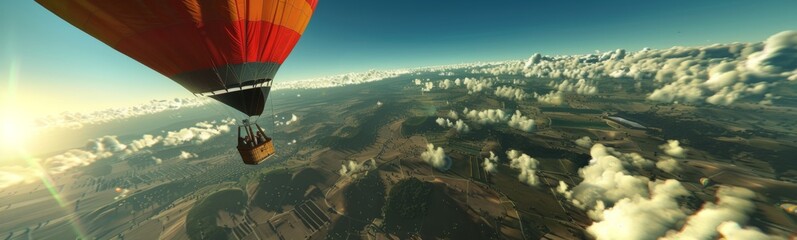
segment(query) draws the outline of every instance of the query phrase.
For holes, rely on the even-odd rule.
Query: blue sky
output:
[[[387,69],[468,62],[527,58],[531,53],[556,54],[573,54],[621,48],[636,50],[646,47],[665,48],[677,45],[705,45],[713,43],[762,41],[771,34],[788,29],[797,29],[797,1],[789,0],[759,1],[596,1],[466,0],[452,1],[418,0],[387,1],[321,0],[305,34],[278,74],[277,81],[288,81],[372,69]],[[190,93],[166,78],[119,53],[64,22],[32,1],[0,1],[0,92],[4,106],[23,106],[30,116],[65,111],[83,111],[144,102],[154,98],[191,97]]]

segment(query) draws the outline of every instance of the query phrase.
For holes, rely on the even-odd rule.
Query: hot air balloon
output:
[[[41,5],[69,23],[111,47],[171,79],[196,95],[209,97],[240,111],[249,118],[262,114],[277,70],[287,57],[303,33],[317,5],[317,0],[148,0],[126,1],[91,0],[35,0]],[[237,147],[244,162],[248,164],[258,164],[274,154],[273,143],[257,123],[244,119],[238,127],[239,139]]]

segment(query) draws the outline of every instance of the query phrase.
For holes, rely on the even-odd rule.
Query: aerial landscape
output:
[[[285,59],[294,45],[273,60],[256,62],[267,67],[210,66],[222,82],[220,90],[199,82],[200,71],[172,75],[182,63],[159,65],[165,60],[124,52],[141,45],[112,45],[90,27],[69,21],[73,8],[60,7],[52,1],[40,0],[26,5],[73,32],[62,34],[83,40],[100,49],[120,60],[170,89],[125,102],[102,101],[116,96],[139,94],[147,83],[121,81],[98,86],[118,90],[108,95],[87,90],[92,80],[75,80],[65,93],[53,97],[24,96],[27,79],[50,75],[45,71],[26,71],[21,57],[2,64],[2,138],[0,157],[0,239],[643,239],[797,239],[797,26],[785,28],[794,15],[756,21],[778,22],[753,38],[659,43],[628,43],[628,48],[594,45],[602,51],[528,47],[512,54],[480,55],[458,61],[447,59],[410,65],[354,67],[302,76],[291,63],[311,56],[302,50],[305,39],[324,35],[312,25],[329,17],[321,12],[339,10],[332,2],[311,0],[261,1],[263,6],[291,1],[290,6],[263,9],[296,9],[316,14],[311,21],[307,14],[294,42],[298,56]],[[127,74],[134,70],[109,67],[84,77],[90,79]],[[31,119],[16,118],[16,109],[47,108],[46,113]],[[796,5],[780,1],[772,6],[749,8],[760,15]],[[295,80],[281,81],[282,71],[288,71]],[[262,147],[266,157],[246,155]],[[52,67],[52,74],[78,70]],[[739,9],[745,4],[732,1],[727,9]],[[59,48],[68,48],[71,40],[64,40]],[[272,64],[284,64],[278,74]],[[82,96],[89,100],[72,107]],[[351,46],[370,46],[364,41]]]

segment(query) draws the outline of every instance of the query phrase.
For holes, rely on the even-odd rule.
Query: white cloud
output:
[[[458,132],[463,133],[467,133],[470,131],[470,127],[465,123],[461,119],[454,122],[452,122],[448,119],[442,118],[436,118],[436,123],[442,127],[454,128]]]
[[[675,159],[670,157],[665,157],[656,162],[655,166],[659,169],[665,172],[669,173],[674,174],[680,170],[679,162]]]
[[[435,148],[435,146],[431,143],[427,145],[426,151],[421,154],[421,159],[429,164],[434,167],[442,171],[445,171],[449,169],[451,165],[450,159],[446,156],[443,148],[439,147]]]
[[[438,85],[439,88],[443,89],[447,89],[451,88],[454,84],[455,83],[451,80],[449,79],[445,79],[441,81],[440,81]]]
[[[592,158],[587,166],[579,170],[579,174],[584,180],[578,185],[573,188],[569,198],[575,205],[585,209],[594,207],[600,202],[610,205],[624,198],[630,198],[634,196],[648,196],[649,192],[647,184],[649,180],[645,177],[633,175],[631,171],[651,166],[652,162],[643,158],[639,154],[633,153],[621,153],[599,143],[593,145],[590,151]]]
[[[597,239],[654,239],[664,234],[687,215],[679,208],[677,197],[687,196],[689,192],[676,180],[668,180],[665,181],[650,182],[650,196],[642,195],[634,195],[620,200],[611,208],[593,214],[592,218],[598,220],[585,229]],[[622,229],[617,228],[622,225]]]
[[[747,189],[738,187],[721,186],[717,191],[716,195],[718,200],[717,203],[705,203],[700,210],[687,219],[686,223],[680,231],[672,231],[667,234],[666,239],[712,239],[718,237],[718,226],[723,223],[730,221],[738,223],[743,223],[747,221],[748,215],[755,210],[755,206],[752,200],[755,196],[755,193]]]
[[[771,36],[766,40],[762,51],[751,54],[748,58],[749,59],[746,63],[746,67],[753,71],[758,73],[771,74],[789,78],[791,81],[797,80],[797,50],[797,31],[784,31]]]
[[[348,164],[344,164],[342,165],[340,171],[339,169],[339,174],[346,176],[350,176],[354,174],[370,170],[375,168],[376,164],[374,159],[370,159],[362,163],[358,163],[354,161],[348,161]]]
[[[583,137],[578,139],[574,141],[576,144],[577,145],[586,148],[591,148],[593,144],[593,142],[591,138],[587,136],[585,136]]]
[[[183,160],[187,159],[196,158],[199,156],[197,154],[185,151],[181,151],[181,152],[178,156],[178,158]]]
[[[289,125],[298,121],[299,120],[298,116],[294,115],[296,114],[291,114],[291,116],[290,120],[285,122],[284,124],[287,125]]]
[[[686,156],[686,149],[682,148],[678,140],[668,140],[667,143],[660,146],[658,147],[661,149],[668,155],[675,157],[682,158]]]
[[[204,105],[212,101],[207,98],[177,98],[169,100],[153,100],[147,103],[129,107],[113,108],[87,113],[65,112],[57,115],[53,115],[35,120],[36,124],[39,128],[65,128],[78,129],[82,128],[86,125],[93,125],[106,123],[118,120],[125,119],[179,109],[186,108],[191,108]]]
[[[538,63],[539,63],[542,58],[540,54],[538,53],[534,53],[526,62],[524,68],[529,68],[534,65]]]
[[[434,90],[434,84],[431,82],[426,82],[421,86],[423,86],[422,88],[422,92],[430,92],[433,88]]]
[[[719,225],[717,229],[722,236],[722,239],[729,240],[785,240],[785,238],[777,236],[771,236],[766,234],[762,232],[758,229],[753,227],[742,228],[738,223],[732,221],[728,221],[723,223]]]
[[[377,101],[377,107],[381,107],[383,104],[381,101]]]
[[[637,154],[623,153],[596,143],[591,150],[592,159],[589,165],[578,171],[584,180],[571,190],[561,180],[556,190],[575,205],[587,211],[587,216],[596,221],[586,230],[597,239],[715,239],[723,230],[755,237],[767,236],[758,234],[751,228],[742,229],[739,225],[744,223],[755,208],[752,200],[755,195],[752,191],[737,187],[720,186],[716,195],[717,203],[705,203],[700,210],[690,215],[691,211],[680,206],[679,202],[681,198],[691,194],[675,179],[651,181],[637,173],[640,168],[644,168],[650,164],[640,164],[640,161],[647,161]],[[730,221],[737,225],[719,225]],[[623,230],[618,232],[618,226],[622,226]]]
[[[527,155],[516,150],[507,151],[507,155],[510,160],[510,167],[516,169],[520,170],[520,175],[519,173],[518,179],[522,182],[532,186],[538,185],[539,181],[536,175],[536,171],[539,161]]]
[[[201,143],[221,134],[226,133],[230,131],[230,126],[224,123],[220,125],[216,125],[206,122],[200,122],[195,125],[195,127],[184,128],[177,131],[169,131],[162,141],[164,146],[172,146],[179,145],[191,142],[196,143]]]
[[[141,139],[133,140],[129,145],[128,143],[127,153],[131,153],[136,152],[142,149],[151,147],[157,144],[161,141],[163,140],[163,136],[155,136],[147,134],[144,134]]]
[[[104,136],[104,137],[89,140],[89,141],[84,149],[72,149],[60,154],[49,157],[44,160],[43,163],[48,173],[61,173],[75,167],[86,166],[98,160],[111,157],[116,153],[123,152],[127,149],[127,145],[120,143],[116,136]]]
[[[494,93],[496,96],[509,99],[510,100],[514,100],[519,101],[523,100],[528,97],[528,94],[523,90],[519,88],[515,88],[510,86],[500,86],[498,87],[497,87]]]
[[[339,75],[322,77],[310,79],[294,81],[279,81],[274,83],[272,90],[295,89],[314,89],[338,87],[365,83],[383,80],[392,78],[421,71],[426,71],[435,67],[423,67],[425,68],[386,70],[370,70],[366,72],[350,73]]]
[[[105,136],[100,138],[96,139],[89,140],[86,146],[89,150],[93,150],[95,152],[118,152],[127,149],[127,145],[120,143],[116,136]]]
[[[763,98],[773,86],[797,80],[797,56],[794,52],[797,47],[797,31],[785,31],[772,36],[762,43],[741,43],[721,44],[699,47],[675,47],[660,50],[646,49],[635,52],[628,52],[622,49],[594,54],[549,57],[536,54],[525,61],[509,61],[480,65],[470,65],[470,72],[497,76],[512,75],[550,79],[560,79],[567,80],[567,84],[556,84],[555,90],[548,93],[535,95],[541,103],[561,104],[562,94],[569,92],[585,95],[597,93],[597,85],[589,83],[589,79],[596,81],[607,78],[631,78],[638,82],[649,80],[656,88],[648,96],[649,100],[665,102],[707,103],[721,105],[729,105],[747,97],[757,102]],[[575,79],[586,80],[579,87]]]
[[[565,94],[568,93],[580,95],[593,95],[598,93],[598,87],[593,83],[588,82],[584,79],[580,79],[574,83],[567,79],[558,84],[554,80],[549,83],[550,88],[551,87],[555,89],[544,95],[539,94],[535,92],[532,96],[540,102],[556,105],[561,105],[564,101]]]
[[[13,166],[6,166],[0,168],[0,190],[14,185],[20,184],[31,183],[39,180],[45,173],[41,171],[34,168],[29,167]]]
[[[547,94],[543,95],[540,95],[535,92],[533,95],[537,100],[539,102],[555,105],[560,105],[565,102],[564,101],[564,93],[563,93],[559,91],[552,91]]]
[[[467,124],[466,125],[462,119],[456,121],[453,127],[458,131],[456,132],[467,133],[470,131],[470,127]]]
[[[535,121],[524,116],[523,117],[521,113],[518,109],[517,111],[516,109],[515,114],[513,114],[508,122],[507,122],[509,127],[518,129],[526,132],[530,132],[534,129],[535,125]]]
[[[76,167],[87,166],[97,161],[117,156],[125,156],[131,154],[135,154],[145,148],[150,148],[158,145],[171,146],[188,143],[201,143],[221,133],[229,132],[229,125],[234,125],[236,120],[230,119],[221,120],[219,125],[215,125],[216,121],[198,123],[193,127],[167,132],[167,136],[142,135],[142,138],[133,140],[126,144],[119,141],[118,136],[107,136],[89,140],[84,148],[71,149],[46,158],[42,160],[34,159],[42,168],[13,166],[0,167],[0,189],[13,185],[35,181],[43,174],[59,174]],[[154,157],[151,159],[157,163],[163,160]]]
[[[161,164],[163,160],[160,158],[154,157],[154,156],[150,158],[156,163],[154,164]]]
[[[501,123],[507,121],[509,116],[501,109],[489,109],[480,111],[474,110],[468,110],[466,107],[463,111],[463,113],[467,119],[476,122],[480,124],[490,124]]]
[[[447,114],[448,118],[450,118],[455,120],[459,119],[459,117],[456,111],[452,110],[450,112],[449,110],[448,116]]]
[[[497,171],[497,165],[498,159],[497,155],[494,154],[494,152],[490,151],[490,155],[489,157],[484,159],[483,166],[484,170],[489,173],[496,173]]]
[[[581,95],[595,95],[598,91],[598,87],[593,84],[588,82],[584,79],[579,79],[576,83],[572,83],[567,79],[559,84],[554,86],[558,91],[563,92],[570,92],[575,93]]]
[[[493,85],[493,81],[489,79],[482,79],[468,78],[466,77],[463,81],[463,83],[468,91],[468,94],[471,94],[478,93],[487,89],[491,88]]]

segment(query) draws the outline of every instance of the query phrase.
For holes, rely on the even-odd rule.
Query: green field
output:
[[[246,206],[247,199],[246,195],[243,191],[236,189],[227,189],[219,191],[208,196],[190,210],[187,216],[186,225],[186,229],[190,239],[227,239],[227,235],[224,227],[217,226],[216,220],[219,210],[235,213],[242,213]]]

